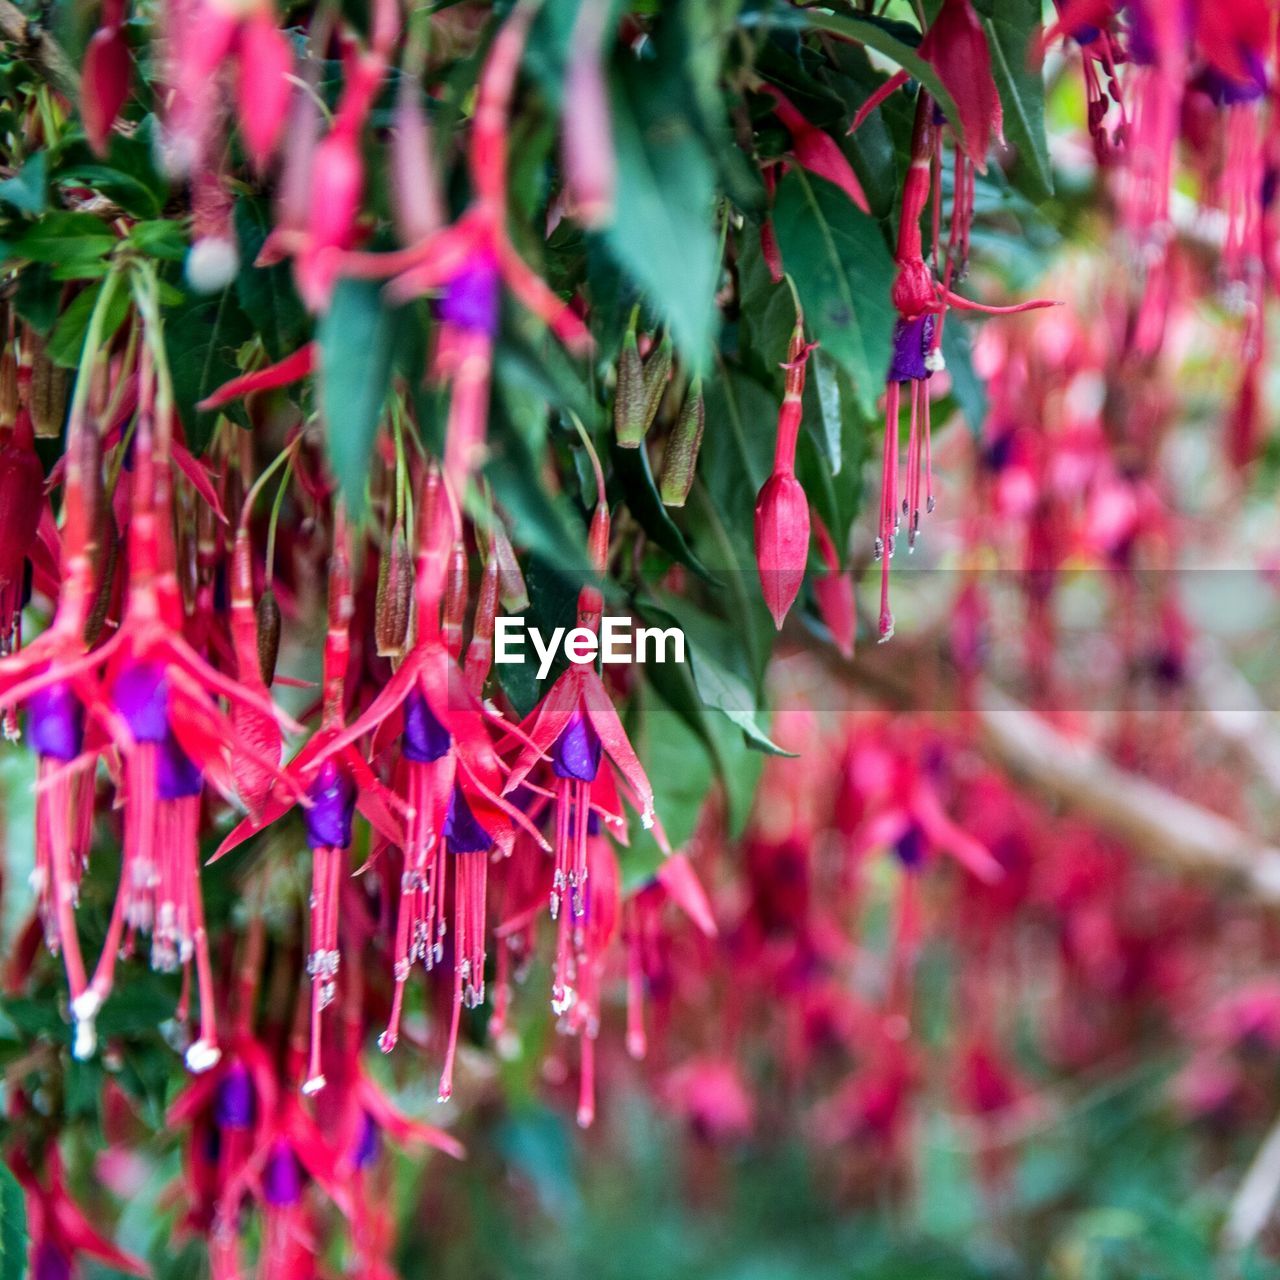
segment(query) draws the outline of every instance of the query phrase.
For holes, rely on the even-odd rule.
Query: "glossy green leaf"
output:
[[[345,279],[339,281],[330,306],[319,326],[319,396],[330,463],[352,518],[361,519],[366,505],[366,489],[374,443],[390,384],[396,338],[396,313],[384,304],[380,282]]]
[[[680,97],[667,82],[668,75],[651,65],[637,65],[615,83],[612,105],[618,174],[615,219],[604,235],[611,252],[625,272],[640,286],[654,310],[668,323],[678,348],[692,365],[699,368],[707,362],[717,319],[714,297],[718,273],[713,170],[703,144],[680,106]]]
[[[775,205],[775,225],[784,266],[794,281],[804,310],[807,331],[820,342],[826,355],[839,362],[852,379],[855,393],[865,412],[870,412],[882,390],[889,363],[895,314],[890,296],[895,270],[878,223],[856,209],[836,186],[794,169],[780,184]]]
[[[180,307],[165,312],[165,339],[177,410],[185,431],[188,447],[196,454],[203,451],[218,414],[196,410],[196,404],[219,386],[241,372],[235,361],[237,350],[254,336],[253,324],[240,308],[229,288],[216,295],[186,300]],[[231,405],[220,411],[245,424],[241,405]]]
[[[908,37],[919,35],[914,29],[899,23],[889,23],[864,16],[826,13],[814,6],[804,11],[810,25],[857,41],[889,58],[927,89],[958,133],[963,134],[963,129],[954,100],[931,65],[919,53]]]
[[[58,320],[49,337],[46,351],[55,364],[69,368],[78,367],[91,316],[104,285],[94,284],[82,290],[71,302]],[[105,306],[102,338],[104,343],[110,340],[123,322],[129,310],[130,298],[127,289],[116,288]]]
[[[25,214],[36,215],[44,211],[47,199],[47,180],[48,152],[40,151],[29,158],[14,176],[0,182],[0,201]]]
[[[1003,110],[1003,127],[1006,140],[1017,149],[1018,157],[1011,177],[1033,200],[1046,198],[1053,194],[1053,178],[1045,129],[1044,106],[1044,81],[1040,58],[1032,60],[1032,54],[1038,49],[1042,10],[1039,0],[1000,0],[982,20],[992,57],[992,68]]]
[[[706,580],[712,580],[710,573],[689,546],[681,530],[674,522],[658,491],[646,448],[625,449],[615,445],[612,451],[613,468],[622,488],[628,508],[650,539],[678,561]]]
[[[27,1273],[28,1229],[25,1196],[19,1183],[7,1165],[0,1160],[0,1280],[23,1280]]]

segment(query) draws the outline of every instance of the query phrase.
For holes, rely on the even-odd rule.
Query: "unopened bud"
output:
[[[660,484],[660,495],[664,504],[675,507],[683,507],[694,480],[698,455],[705,427],[705,404],[700,380],[695,380],[689,390],[674,428],[667,444],[663,460]]]
[[[661,343],[650,353],[643,366],[644,391],[644,433],[649,430],[657,416],[671,374],[673,355],[673,343],[669,333],[664,333]]]
[[[128,97],[131,78],[131,58],[122,28],[115,23],[98,29],[91,38],[84,53],[81,83],[81,116],[87,140],[96,155],[105,156],[108,150],[111,130]]]
[[[495,518],[489,530],[489,553],[497,562],[499,596],[505,610],[512,614],[521,612],[528,607],[530,602],[526,584],[512,545],[501,522]]]
[[[19,402],[18,365],[15,345],[9,344],[0,355],[0,428],[8,428],[13,426],[16,420]]]
[[[400,658],[407,647],[413,588],[413,568],[407,543],[402,526],[397,524],[393,529],[389,543],[381,559],[379,567],[375,611],[375,639],[378,656]]]
[[[35,338],[33,347],[30,392],[30,408],[36,438],[57,438],[61,436],[66,411],[68,391],[68,370],[54,364],[48,355],[43,342]]]
[[[282,622],[280,608],[272,587],[267,585],[254,608],[257,626],[257,646],[259,667],[263,682],[268,686],[273,682],[276,670],[281,639]]]
[[[646,402],[644,368],[638,350],[636,333],[633,326],[626,334],[618,360],[614,408],[615,435],[619,446],[636,449],[641,443],[648,427],[645,411]]]
[[[792,470],[776,470],[761,489],[755,511],[755,537],[757,564],[765,601],[779,630],[802,585],[806,568],[810,531],[809,506],[803,489]]]

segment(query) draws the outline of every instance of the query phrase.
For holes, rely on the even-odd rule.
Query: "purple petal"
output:
[[[168,732],[168,690],[163,667],[155,664],[143,663],[123,669],[117,676],[110,693],[111,703],[126,721],[136,742],[160,743],[164,740]]]
[[[904,867],[910,870],[918,869],[923,863],[925,851],[925,840],[923,831],[913,822],[898,840],[894,851]]]
[[[324,848],[347,849],[351,842],[356,793],[354,782],[333,759],[325,762],[306,792],[312,806],[302,812],[308,845],[311,849]]]
[[[601,740],[586,717],[576,710],[554,744],[552,759],[553,770],[558,777],[592,782],[598,774],[602,752]]]
[[[302,1193],[302,1169],[290,1146],[284,1140],[278,1140],[272,1148],[263,1177],[263,1192],[268,1203],[277,1207],[288,1207],[297,1203]]]
[[[443,835],[450,850],[454,853],[484,853],[492,847],[493,840],[474,817],[460,787],[455,784],[449,803],[443,830]]]
[[[83,709],[68,685],[59,683],[38,691],[27,700],[28,736],[32,748],[39,756],[70,762],[79,755],[83,744],[84,718]]]
[[[900,319],[896,322],[893,337],[893,351],[888,381],[899,383],[924,380],[933,376],[927,362],[927,357],[931,351],[936,327],[936,317],[930,313],[910,319]]]
[[[357,1169],[365,1169],[373,1163],[379,1154],[381,1145],[379,1128],[367,1111],[362,1111],[360,1132],[351,1156],[352,1165]]]
[[[156,754],[157,780],[157,794],[161,800],[174,800],[198,796],[202,790],[203,780],[201,771],[181,747],[172,733],[167,732],[160,743]]]
[[[460,329],[494,337],[498,331],[499,308],[499,277],[496,263],[488,255],[478,255],[470,260],[449,282],[437,306],[437,312],[440,319]]]
[[[439,759],[449,752],[453,740],[448,729],[436,718],[424,696],[416,689],[409,693],[404,705],[404,726],[402,738],[402,751],[405,758],[415,762],[426,763]]]
[[[251,1079],[245,1067],[238,1063],[233,1063],[218,1087],[215,1100],[215,1120],[220,1128],[243,1130],[251,1127],[255,1118],[256,1103]]]

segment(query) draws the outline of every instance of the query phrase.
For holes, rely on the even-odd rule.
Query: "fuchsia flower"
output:
[[[10,654],[21,643],[21,618],[26,564],[35,542],[42,514],[46,506],[43,495],[44,479],[43,470],[35,451],[33,426],[29,409],[24,404],[19,406],[14,425],[0,436],[0,657]]]
[[[801,167],[831,182],[842,190],[855,206],[865,213],[870,213],[867,199],[849,161],[836,142],[829,134],[810,123],[790,99],[773,85],[765,84],[760,88],[774,99],[776,114],[791,136],[793,154]]]
[[[170,82],[174,93],[165,123],[166,160],[174,174],[199,176],[210,157],[210,149],[220,113],[220,69],[234,59],[238,74],[237,117],[252,164],[261,171],[269,163],[282,132],[292,91],[289,79],[294,59],[288,37],[277,27],[271,0],[256,0],[243,10],[219,4],[216,0],[194,0],[166,8],[171,49]]]
[[[523,813],[500,797],[502,768],[484,723],[486,717],[501,719],[466,688],[447,643],[442,618],[443,595],[453,546],[440,475],[433,468],[420,498],[416,584],[415,642],[389,682],[355,723],[331,737],[312,759],[324,763],[368,733],[384,725],[374,750],[396,749],[392,783],[407,819],[401,843],[404,857],[394,946],[396,986],[389,1023],[379,1042],[386,1053],[397,1043],[404,988],[416,960],[429,969],[442,960],[448,873],[451,858],[468,877],[457,900],[469,946],[474,947],[477,929],[483,932],[483,886],[475,874],[484,868],[469,856],[511,846],[515,824],[537,833]],[[455,962],[467,971],[458,975],[455,1004],[476,1002],[482,989],[483,960],[455,949]],[[452,1042],[440,1088],[443,1098],[451,1093]],[[455,599],[447,617],[456,619],[459,602]],[[456,1040],[457,1017],[450,1036]]]
[[[826,526],[815,513],[813,517],[813,530],[825,571],[814,580],[813,591],[820,615],[830,631],[837,650],[846,658],[852,658],[855,646],[857,623],[852,570],[841,568],[840,556]]]
[[[88,142],[97,155],[106,156],[111,131],[128,97],[131,79],[131,61],[128,44],[124,34],[125,0],[105,0],[102,25],[93,34],[85,50],[81,80],[81,114]]]
[[[589,663],[572,663],[554,684],[522,727],[527,741],[511,767],[503,792],[508,795],[523,785],[533,770],[549,755],[555,783],[555,864],[550,897],[551,916],[558,922],[557,960],[552,995],[553,1009],[560,1014],[570,1011],[579,995],[574,986],[573,936],[584,923],[590,867],[591,822],[596,816],[598,798],[607,821],[620,824],[612,777],[600,770],[606,756],[646,828],[654,828],[661,844],[666,846],[655,818],[653,788],[629,741],[600,675]],[[589,557],[597,573],[603,573],[607,562],[610,524],[602,473],[595,462],[598,496],[589,534]],[[585,584],[579,592],[577,626],[591,632],[598,632],[603,600],[599,587]]]
[[[65,1180],[63,1163],[56,1144],[51,1141],[35,1160],[23,1152],[14,1152],[7,1158],[10,1168],[26,1194],[29,1240],[29,1264],[32,1280],[71,1280],[79,1274],[78,1260],[83,1255],[129,1275],[144,1276],[150,1274],[143,1261],[120,1249],[96,1229],[72,1198]]]
[[[329,571],[329,620],[324,653],[324,701],[321,727],[283,770],[293,785],[285,795],[264,795],[258,809],[242,820],[222,842],[211,861],[218,859],[285,815],[296,803],[304,803],[303,820],[307,843],[312,850],[311,939],[307,965],[311,980],[310,1059],[303,1092],[313,1094],[325,1086],[322,1068],[322,1014],[334,998],[340,962],[338,909],[344,856],[351,843],[354,813],[358,809],[385,839],[399,844],[403,838],[404,803],[384,786],[351,742],[335,746],[335,740],[343,733],[346,675],[350,652],[349,623],[354,609],[344,522],[339,519]],[[250,615],[242,614],[243,644],[256,664],[256,631],[250,648]]]
[[[792,333],[786,365],[786,388],[779,414],[773,471],[757,497],[755,513],[755,538],[757,565],[765,601],[779,631],[803,583],[808,556],[810,528],[809,504],[795,473],[795,457],[803,409],[802,404],[807,361],[814,344],[805,341],[802,321],[798,321]]]
[[[883,566],[879,628],[881,642],[891,639],[895,625],[889,603],[889,567],[903,515],[908,519],[908,548],[913,548],[919,528],[922,481],[925,512],[933,511],[931,440],[927,379],[944,365],[940,346],[947,307],[995,315],[1010,314],[1056,304],[1040,299],[1006,307],[987,306],[966,299],[951,290],[953,278],[963,272],[972,212],[972,174],[974,138],[968,137],[969,121],[962,142],[966,153],[964,164],[958,161],[949,240],[940,280],[934,276],[940,265],[940,129],[931,97],[922,91],[918,98],[912,136],[910,165],[904,184],[895,258],[898,269],[891,296],[899,317],[895,326],[886,397],[886,419],[881,502],[875,551]],[[900,388],[905,382],[911,385],[911,412],[905,491],[899,499],[899,420]],[[986,45],[979,31],[960,43],[968,52],[973,77],[990,80],[989,54],[979,57],[974,40]],[[985,140],[993,127],[998,133],[998,98],[994,116],[983,92],[970,105],[970,123],[985,119],[989,127],[981,136]],[[925,262],[922,221],[933,189],[932,268]],[[856,128],[872,106],[883,100],[898,77],[893,77],[878,90],[859,111],[851,128]],[[943,9],[968,8],[968,0],[951,1]],[[959,66],[947,56],[951,75],[959,76]],[[957,20],[968,27],[970,15]]]
[[[570,195],[574,214],[588,227],[602,227],[612,219],[616,182],[616,165],[611,126],[611,114],[605,69],[611,9],[604,4],[583,4],[578,10],[565,78],[563,121],[563,155],[566,189]]]

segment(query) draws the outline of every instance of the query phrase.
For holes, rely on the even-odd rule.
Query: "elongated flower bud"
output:
[[[259,667],[263,683],[269,686],[274,681],[281,639],[282,620],[278,602],[272,587],[266,586],[255,607]]]
[[[564,88],[564,119],[563,152],[566,184],[577,218],[586,226],[596,228],[606,225],[612,218],[616,183],[616,166],[604,62],[611,6],[606,0],[586,0],[580,6],[574,29]]]
[[[193,243],[185,264],[186,278],[195,291],[206,294],[220,292],[234,280],[239,268],[239,252],[233,225],[233,202],[218,170],[211,167],[198,174],[193,181],[192,216]]]
[[[22,601],[26,557],[35,539],[43,501],[43,470],[34,449],[34,437],[29,413],[21,408],[16,422],[0,446],[0,653],[7,653],[13,648]]]
[[[787,613],[799,592],[805,576],[810,532],[808,500],[793,471],[780,469],[772,475],[760,491],[755,512],[755,538],[757,562],[764,598],[777,628],[781,629]]]
[[[489,529],[489,553],[497,560],[499,596],[505,610],[510,613],[518,613],[529,607],[530,602],[527,587],[513,547],[501,522],[495,518]]]
[[[648,431],[655,420],[671,374],[673,353],[673,343],[669,333],[664,333],[663,339],[656,349],[650,353],[644,363],[645,414],[644,421],[644,433]]]
[[[393,528],[389,544],[380,560],[376,596],[374,630],[378,656],[400,658],[407,648],[413,595],[413,564],[402,524]]]
[[[33,337],[33,346],[29,403],[34,431],[37,438],[55,438],[61,435],[66,412],[68,391],[68,370],[54,364],[47,354],[44,344]]]
[[[460,656],[462,648],[462,634],[469,594],[468,560],[465,546],[461,540],[455,540],[450,552],[447,574],[445,598],[442,619],[442,636],[446,649],[455,660]]]
[[[402,79],[397,99],[391,143],[391,169],[393,181],[393,209],[397,230],[403,243],[410,245],[423,241],[444,223],[444,210],[434,163],[430,124],[420,102],[419,87],[415,80],[406,76]]]
[[[805,575],[810,532],[809,506],[803,489],[795,475],[795,455],[801,418],[806,366],[811,346],[805,342],[802,326],[798,322],[791,336],[786,371],[786,388],[779,414],[774,470],[758,496],[755,514],[756,555],[763,596],[779,630],[799,591]]]
[[[16,422],[19,404],[19,378],[17,354],[15,344],[8,344],[0,355],[0,428],[10,428]]]
[[[705,406],[700,378],[690,388],[668,443],[663,460],[660,487],[660,493],[663,503],[669,506],[682,507],[687,499],[695,475],[697,459],[705,427]]]
[[[628,330],[618,359],[614,409],[615,436],[619,445],[628,448],[638,448],[648,427],[645,415],[646,400],[643,362],[639,354],[636,333],[634,327]]]
[[[853,658],[856,635],[856,608],[852,573],[841,568],[840,558],[833,540],[824,523],[815,515],[813,519],[813,530],[819,553],[827,571],[814,578],[813,591],[820,615],[830,631],[837,650],[846,658]]]
[[[129,93],[131,77],[131,61],[128,47],[122,28],[114,23],[99,28],[90,39],[84,54],[81,88],[81,115],[88,143],[97,155],[105,156],[108,150],[111,131]]]
[[[259,171],[264,169],[274,153],[288,112],[292,88],[288,77],[293,68],[294,58],[288,37],[278,28],[269,7],[258,9],[244,24],[239,33],[237,112],[242,136],[252,164]]]

